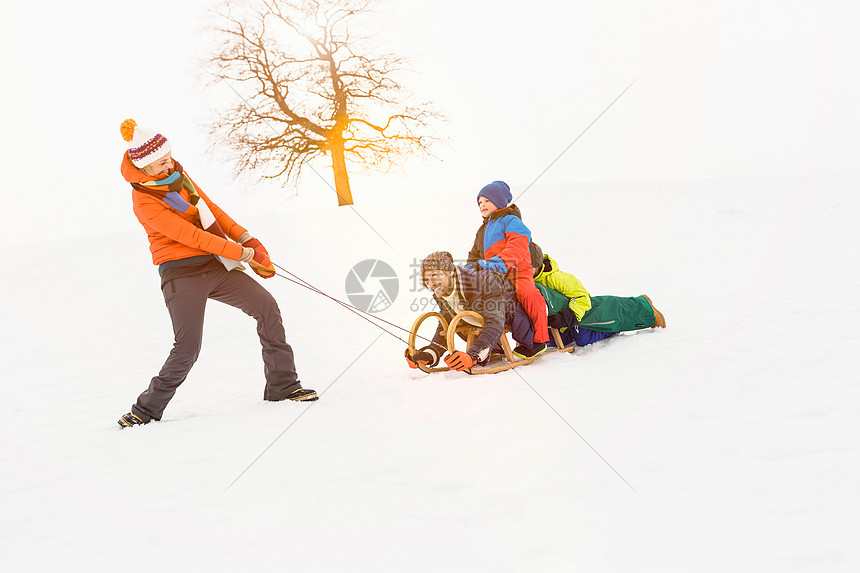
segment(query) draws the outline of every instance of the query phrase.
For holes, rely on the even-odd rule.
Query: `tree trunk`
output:
[[[335,187],[336,192],[338,196],[338,206],[353,205],[353,200],[350,188],[344,153],[342,145],[334,145],[331,149]]]

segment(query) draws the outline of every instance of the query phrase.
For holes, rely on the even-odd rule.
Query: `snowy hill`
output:
[[[418,571],[858,571],[857,518],[860,505],[860,391],[856,375],[860,284],[857,179],[824,177],[555,186],[537,186],[517,201],[538,243],[594,294],[649,295],[667,317],[668,329],[623,336],[503,374],[475,377],[454,373],[426,375],[405,367],[402,344],[324,298],[277,277],[264,282],[281,306],[302,382],[323,395],[316,404],[264,403],[262,367],[253,321],[235,309],[209,302],[203,354],[159,423],[122,431],[115,425],[162,364],[173,338],[143,231],[131,222],[127,231],[3,250],[2,341],[3,384],[0,390],[0,561],[6,571],[72,570],[100,571],[128,566],[163,570]],[[428,293],[412,290],[413,265],[430,251],[444,249],[464,257],[480,221],[472,196],[445,194],[391,204],[323,209],[239,221],[264,241],[276,263],[344,301],[344,281],[352,265],[371,257],[396,268],[401,287],[395,305],[378,315],[408,329]]]

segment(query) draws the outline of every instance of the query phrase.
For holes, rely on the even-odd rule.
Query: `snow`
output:
[[[264,282],[280,303],[302,382],[323,395],[315,404],[262,402],[263,376],[253,321],[239,311],[213,302],[208,307],[203,353],[159,423],[121,431],[116,424],[165,359],[173,337],[143,233],[132,220],[124,232],[33,244],[1,251],[4,260],[25,263],[4,271],[1,302],[3,383],[0,387],[0,561],[6,571],[99,570],[129,565],[164,570],[257,570],[268,566],[295,571],[857,571],[860,435],[857,365],[860,273],[854,252],[859,244],[857,178],[820,176],[534,186],[518,203],[539,244],[594,294],[650,295],[667,319],[668,329],[625,335],[502,374],[474,377],[453,373],[426,375],[407,368],[402,357],[404,345],[326,299],[277,277]],[[472,194],[459,190],[387,204],[334,207],[274,214],[240,221],[263,240],[277,263],[343,301],[350,267],[370,257],[385,260],[402,280],[397,301],[378,316],[408,328],[418,313],[409,309],[428,293],[411,291],[412,264],[434,249],[465,256],[480,220]],[[205,188],[207,176],[187,166]]]

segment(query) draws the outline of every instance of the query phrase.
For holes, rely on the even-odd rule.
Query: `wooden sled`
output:
[[[416,339],[419,329],[423,322],[429,318],[434,317],[438,319],[446,336],[448,354],[456,352],[455,343],[456,337],[460,336],[470,346],[481,332],[482,326],[476,326],[463,321],[467,317],[474,318],[483,325],[483,317],[475,311],[465,311],[455,315],[449,325],[443,315],[437,312],[430,312],[420,315],[413,324],[408,339],[408,352],[411,357],[416,351]],[[550,330],[556,345],[556,350],[548,350],[537,356],[526,359],[521,359],[513,354],[507,336],[507,327],[498,341],[508,362],[500,365],[479,368],[475,366],[464,371],[469,374],[490,374],[504,371],[531,363],[546,355],[558,352],[572,352],[576,349],[574,344],[564,348],[559,331],[554,328]],[[447,366],[437,367],[429,367],[419,362],[418,367],[423,371],[429,373],[446,371],[451,369]]]

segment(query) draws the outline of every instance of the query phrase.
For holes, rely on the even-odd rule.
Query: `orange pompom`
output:
[[[125,141],[129,142],[133,139],[135,127],[137,126],[136,122],[132,119],[127,119],[121,123],[120,131],[122,136]]]

